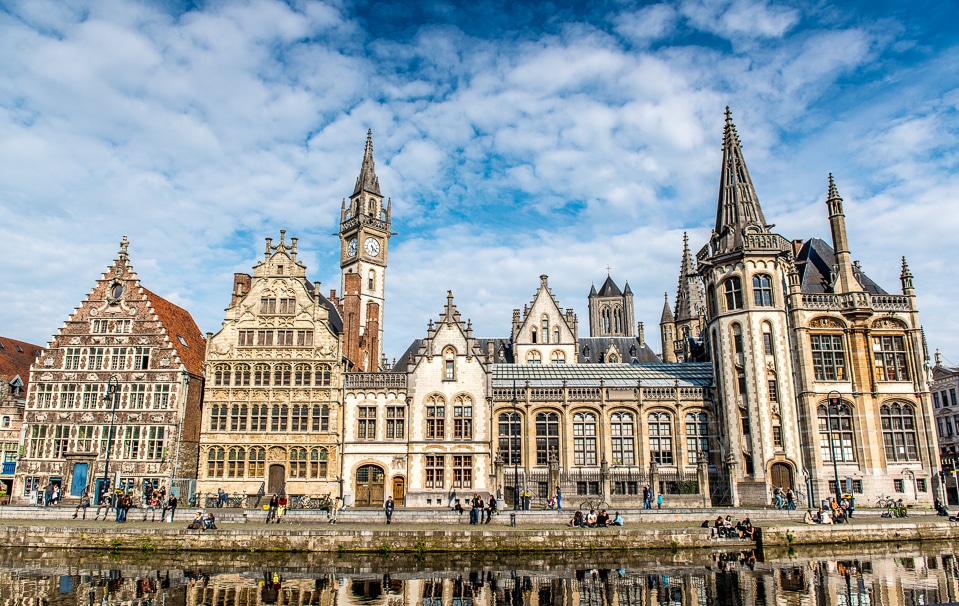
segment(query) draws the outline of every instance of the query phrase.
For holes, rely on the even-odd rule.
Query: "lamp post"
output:
[[[826,405],[827,421],[828,437],[830,445],[830,455],[832,460],[834,471],[836,502],[838,505],[842,501],[838,470],[838,466],[834,448],[832,414],[834,408],[837,416],[841,413],[843,405],[840,392],[834,390],[827,393],[827,407]],[[841,417],[836,420],[841,422]]]
[[[103,399],[105,402],[109,402],[112,395],[112,402],[111,415],[106,452],[103,481],[101,487],[101,491],[98,497],[98,504],[101,502],[109,486],[109,473],[110,457],[112,449],[114,429],[115,414],[119,399],[119,381],[118,376],[114,375],[109,378],[107,386],[107,392]]]
[[[518,510],[520,497],[518,481],[518,452],[513,454],[513,445],[514,439],[511,435],[510,444],[510,454],[513,459],[514,467],[514,510]],[[514,378],[513,383],[513,396],[512,400],[513,410],[511,422],[511,428],[510,433],[513,434],[519,426],[517,408],[518,402],[516,388],[516,381]],[[520,451],[520,446],[517,442],[516,449]]]

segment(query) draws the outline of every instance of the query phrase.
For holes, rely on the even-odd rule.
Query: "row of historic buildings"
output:
[[[561,490],[568,499],[597,498],[621,507],[636,506],[647,483],[676,503],[768,504],[774,487],[791,487],[816,500],[841,490],[869,500],[882,493],[929,503],[941,489],[940,460],[912,274],[902,260],[900,294],[886,293],[852,260],[839,191],[830,175],[824,203],[832,241],[786,239],[766,223],[727,109],[715,230],[695,256],[684,238],[675,306],[665,305],[660,324],[662,359],[647,346],[642,323],[635,322],[630,285],[618,286],[610,277],[588,294],[589,336],[581,335],[576,314],[556,299],[543,275],[531,301],[515,311],[507,334],[479,338],[449,295],[423,333],[391,367],[381,352],[392,204],[380,192],[369,134],[358,180],[340,215],[341,290],[323,295],[297,257],[297,238],[267,239],[263,259],[250,274],[236,274],[222,328],[204,338],[188,313],[142,287],[130,264],[124,238],[118,257],[53,339],[34,358],[23,408],[22,450],[10,488],[14,501],[24,501],[52,480],[70,497],[109,483],[123,487],[165,484],[206,493],[222,488],[232,494],[340,494],[353,506],[380,506],[387,494],[406,506],[446,506],[473,493],[495,493],[510,501],[524,489],[540,500]]]

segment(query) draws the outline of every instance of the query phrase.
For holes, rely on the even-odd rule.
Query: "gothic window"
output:
[[[279,346],[292,346],[294,343],[293,336],[294,338],[294,331],[291,329],[282,329],[276,331],[276,344]]]
[[[444,484],[445,471],[444,467],[445,461],[444,455],[425,455],[425,488],[443,488]]]
[[[596,445],[596,418],[594,413],[576,413],[573,417],[573,427],[574,465],[589,465],[594,466],[597,464]]]
[[[214,374],[214,386],[229,386],[230,370],[228,365],[217,365],[214,369],[213,376]]]
[[[360,439],[372,440],[376,438],[376,406],[360,406],[357,411],[358,417],[357,438]]]
[[[560,332],[559,328],[554,328],[553,331],[553,342],[555,343],[559,343],[560,341]]]
[[[307,477],[307,453],[305,448],[299,447],[290,448],[290,471],[289,469],[290,478],[300,478],[302,479]]]
[[[664,465],[673,465],[673,460],[671,430],[671,419],[669,413],[653,413],[648,416],[648,432],[650,444],[651,461]]]
[[[890,405],[883,405],[880,410],[886,462],[919,461],[918,455],[914,408],[909,405],[902,405],[897,402]]]
[[[452,488],[459,488],[468,489],[472,488],[473,457],[470,455],[452,455],[452,461],[453,481]]]
[[[837,462],[854,462],[853,433],[851,408],[843,401],[839,407],[829,407],[825,404],[818,406],[818,420],[820,439],[821,458],[826,462],[832,462],[834,453]]]
[[[743,358],[744,354],[744,343],[742,329],[741,325],[735,322],[731,327],[733,339],[733,347],[736,358],[736,363],[741,366],[742,366],[744,362]]]
[[[310,365],[304,364],[298,364],[295,368],[293,378],[294,386],[309,386],[312,382],[312,371]]]
[[[601,334],[609,334],[611,330],[610,311],[608,307],[604,307],[601,311]]]
[[[270,430],[274,432],[284,432],[288,430],[289,405],[278,405],[274,404],[271,409],[270,420]]]
[[[537,350],[530,350],[527,354],[527,364],[541,364],[542,360],[540,352]]]
[[[882,381],[908,381],[909,377],[906,364],[906,354],[903,336],[873,336],[872,341],[875,363],[875,369],[877,380]]]
[[[235,404],[231,406],[230,419],[230,431],[246,431],[247,427],[247,417],[248,409],[246,404]]]
[[[261,447],[254,447],[250,449],[248,458],[249,464],[249,477],[254,478],[259,478],[265,476],[265,449]]]
[[[445,439],[445,400],[440,395],[430,395],[426,401],[426,439],[441,440]]]
[[[765,274],[760,274],[753,277],[752,283],[753,287],[754,301],[755,306],[760,307],[773,306],[772,297],[771,277]]]
[[[318,386],[331,386],[331,371],[329,366],[325,364],[321,364],[316,368],[315,384]]]
[[[635,464],[635,437],[634,419],[633,414],[626,412],[612,414],[610,418],[611,443],[612,449],[612,461],[614,465],[623,465],[630,466]]]
[[[472,399],[467,396],[457,396],[453,403],[453,440],[471,440],[473,436],[473,412]]]
[[[687,445],[687,462],[691,465],[695,465],[701,462],[708,463],[709,448],[707,415],[704,413],[690,413],[685,416],[686,447]]]
[[[277,364],[274,370],[274,386],[289,386],[291,378],[291,369],[289,364]]]
[[[517,413],[505,412],[499,414],[498,421],[498,453],[506,465],[519,465],[522,463],[521,448],[521,435],[522,437],[520,415]]]
[[[228,413],[226,404],[213,404],[210,409],[210,431],[226,431],[227,425],[227,415]]]
[[[241,478],[245,476],[245,472],[246,454],[244,449],[239,447],[231,447],[228,452],[227,461],[227,472],[226,477],[231,478]]]
[[[763,350],[765,355],[774,355],[773,345],[772,330],[770,324],[765,321],[762,325]]]
[[[537,465],[547,465],[549,461],[549,456],[552,452],[558,456],[559,452],[559,417],[557,413],[551,412],[542,412],[537,414],[535,419],[536,435],[536,447]]]
[[[723,287],[726,306],[727,311],[737,310],[743,308],[743,298],[741,281],[739,277],[731,277],[724,282]]]
[[[551,364],[566,364],[565,355],[562,351],[556,350],[551,353]]]
[[[619,363],[619,359],[617,355],[612,353],[611,352],[608,356],[606,361],[609,363]]]
[[[207,478],[222,478],[224,475],[224,449],[220,447],[209,448],[207,460]]]
[[[253,386],[268,386],[270,383],[270,367],[264,364],[258,364],[254,366],[253,375]]]
[[[545,314],[541,316],[541,326],[543,338],[543,343],[548,343],[550,334],[549,329],[549,317]]]
[[[444,380],[448,381],[452,381],[456,379],[455,359],[456,355],[455,350],[451,347],[447,347],[444,351],[443,355],[444,361]]]
[[[310,470],[309,468],[310,477],[315,478],[326,478],[328,474],[328,453],[326,449],[313,448],[310,452]]]
[[[260,303],[260,307],[259,314],[276,314],[276,305],[277,301],[276,298],[261,298]]]
[[[314,405],[312,411],[312,431],[317,432],[329,432],[329,406],[325,405]]]
[[[250,425],[251,431],[267,431],[268,425],[268,404],[253,404],[251,408]]]
[[[538,332],[537,334],[537,330],[535,327],[531,329],[531,343],[536,344],[537,342]]]
[[[386,410],[386,439],[405,439],[405,406],[388,406]]]
[[[779,394],[777,377],[774,372],[769,372],[767,375],[768,395],[770,403],[779,403]]]
[[[307,432],[309,425],[309,406],[305,404],[301,405],[294,404],[292,407],[291,426],[291,431],[296,432]]]
[[[613,314],[614,332],[617,334],[623,334],[623,313],[621,308],[617,307],[613,309]]]
[[[810,341],[815,380],[842,381],[846,379],[845,366],[845,358],[843,338],[842,334],[811,334]]]
[[[234,386],[250,386],[251,375],[250,366],[246,364],[238,364],[234,370],[234,377],[233,382]]]

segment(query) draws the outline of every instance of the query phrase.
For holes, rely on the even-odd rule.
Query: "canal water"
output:
[[[18,550],[0,550],[0,604],[6,606],[609,606],[801,605],[830,606],[909,606],[959,601],[959,569],[952,544],[890,544],[882,545],[846,545],[761,553],[734,545],[710,550],[613,553],[503,554],[299,554],[201,553],[177,554]]]

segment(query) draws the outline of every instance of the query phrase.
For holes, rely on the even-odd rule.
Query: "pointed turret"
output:
[[[678,285],[675,309],[675,321],[680,322],[699,318],[700,312],[705,306],[705,297],[699,276],[696,272],[694,260],[689,247],[688,236],[684,231],[684,246]]]
[[[903,256],[902,259],[901,273],[900,277],[902,288],[903,295],[914,295],[913,277],[907,263],[905,256]]]
[[[591,289],[589,295],[590,296],[596,296],[597,294],[596,287],[595,289],[595,284],[591,284]]]
[[[741,249],[743,245],[743,233],[746,228],[752,228],[755,232],[768,233],[768,228],[742,154],[741,145],[728,107],[726,107],[723,143],[723,155],[714,238],[714,252],[721,253]]]
[[[834,269],[836,275],[832,276],[833,280],[833,292],[838,293],[861,292],[863,288],[855,275],[855,269],[851,259],[844,219],[842,199],[831,173],[828,175],[828,187],[826,204],[829,212],[829,219],[836,261],[836,265]]]
[[[381,196],[377,175],[376,177],[373,155],[372,132],[370,128],[367,134],[367,138],[363,160],[360,173],[356,181],[353,197],[364,191]]]
[[[664,293],[664,306],[663,311],[661,317],[661,324],[674,322],[674,317],[671,309],[669,303],[668,297],[668,293]]]

